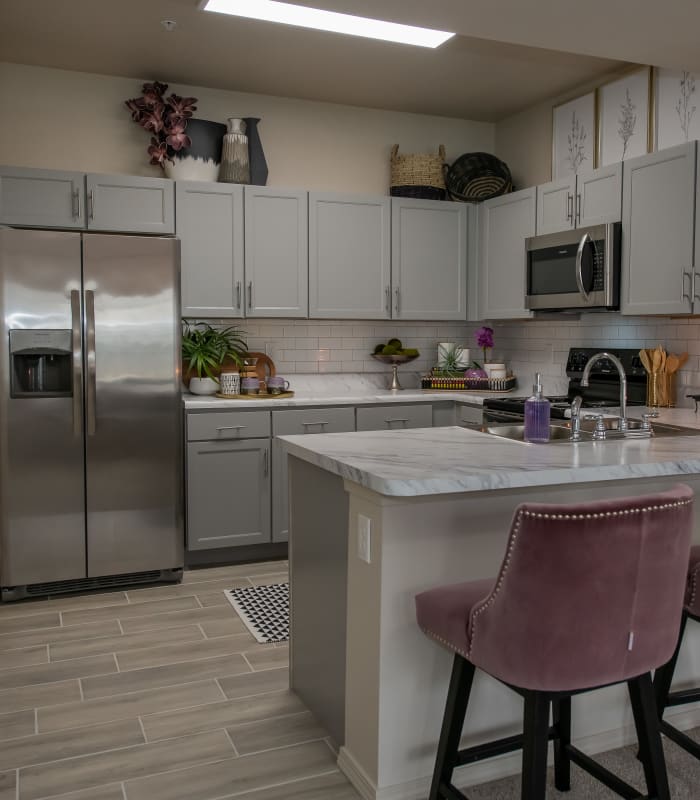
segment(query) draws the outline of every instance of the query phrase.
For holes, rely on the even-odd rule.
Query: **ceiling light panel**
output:
[[[456,34],[368,18],[361,17],[270,0],[204,0],[199,4],[203,10],[260,20],[274,22],[356,36],[432,48],[436,48]]]

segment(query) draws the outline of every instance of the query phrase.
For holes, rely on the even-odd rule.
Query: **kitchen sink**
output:
[[[645,438],[649,435],[643,430],[641,420],[628,419],[628,433],[619,431],[619,419],[606,417],[603,421],[608,438],[600,441],[618,441],[623,438]],[[688,436],[700,436],[700,429],[685,427],[652,421],[653,438],[658,438]],[[524,442],[524,424],[510,424],[508,425],[489,425],[484,428],[484,432],[503,438]],[[554,443],[559,442],[570,442],[570,426],[563,423],[559,425],[555,424],[550,425],[550,441]],[[581,442],[593,441],[593,436],[596,420],[584,418],[581,422]]]

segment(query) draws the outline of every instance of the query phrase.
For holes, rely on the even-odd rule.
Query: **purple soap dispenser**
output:
[[[535,383],[533,387],[533,395],[526,400],[524,411],[524,441],[538,443],[547,443],[550,439],[550,419],[551,405],[549,400],[542,395],[542,386],[541,375],[538,371],[535,375]]]

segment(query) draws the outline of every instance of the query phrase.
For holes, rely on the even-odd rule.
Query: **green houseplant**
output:
[[[248,349],[242,332],[232,327],[221,329],[214,328],[208,323],[184,323],[182,340],[183,378],[193,392],[199,394],[214,394],[218,388],[218,380],[222,367],[226,361],[233,362],[237,366],[241,366],[243,357]]]

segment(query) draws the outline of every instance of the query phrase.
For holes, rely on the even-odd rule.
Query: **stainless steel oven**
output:
[[[570,310],[619,310],[620,278],[620,253],[621,223],[617,222],[535,237],[526,239],[526,308],[537,311]]]

